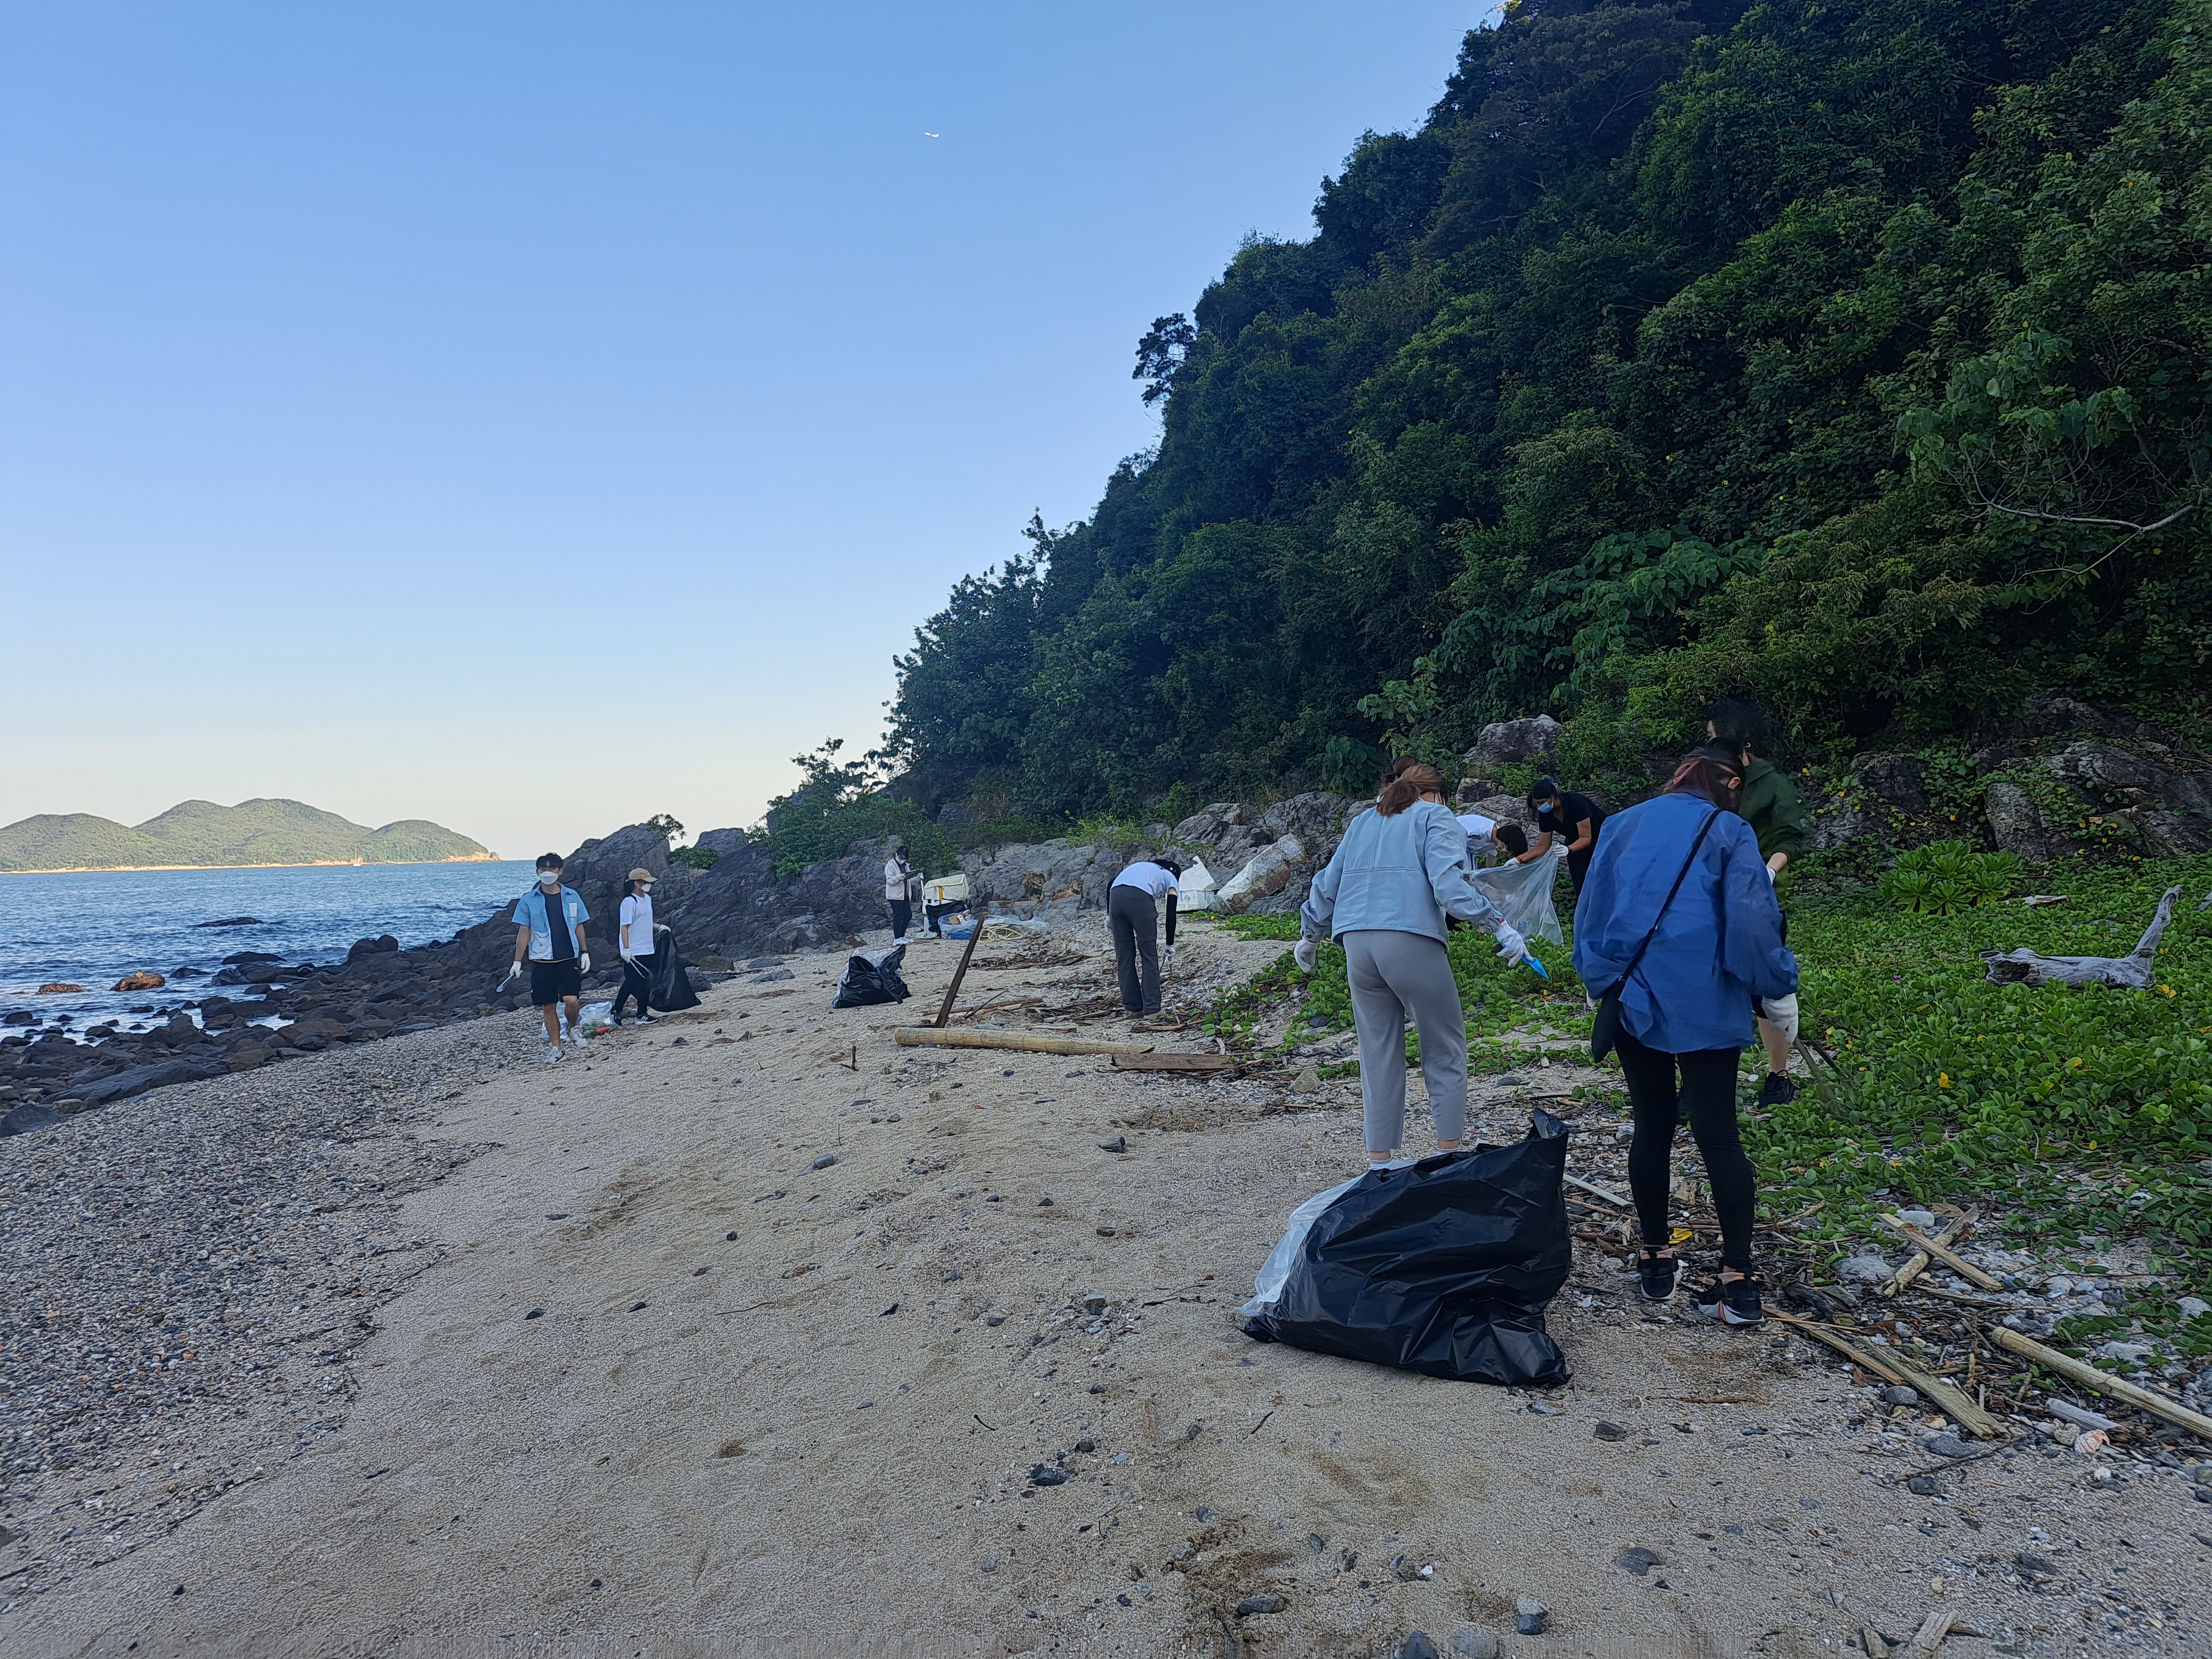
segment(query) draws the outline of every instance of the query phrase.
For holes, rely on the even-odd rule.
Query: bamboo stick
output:
[[[1876,1288],[1876,1295],[1892,1298],[1911,1284],[1929,1266],[1932,1259],[1926,1250],[1917,1251],[1886,1281]],[[1934,1237],[1933,1243],[1948,1244],[1962,1237],[1971,1224],[1964,1215],[1948,1219]]]
[[[1926,1237],[1893,1214],[1884,1212],[1877,1218],[1917,1247],[1952,1268],[1971,1281],[1990,1291],[2002,1291],[2004,1288],[1999,1281],[1957,1255],[1946,1245]]]
[[[1769,1317],[1784,1322],[1843,1354],[1866,1370],[1892,1382],[1905,1386],[1912,1386],[1888,1364],[1863,1352],[1826,1327],[1770,1307],[1766,1311]]]
[[[940,1030],[947,1027],[961,987],[982,933],[986,904],[979,900],[975,908],[971,932],[934,1022],[934,1025]]]
[[[1915,1389],[1963,1428],[1978,1438],[1994,1440],[2006,1438],[2005,1431],[1996,1419],[1954,1385],[1918,1370],[1894,1354],[1889,1358],[1905,1385]]]
[[[935,1046],[1012,1050],[1069,1054],[1135,1054],[1152,1052],[1152,1045],[1122,1044],[1084,1039],[1055,1037],[1029,1034],[974,1030],[941,1030],[926,1026],[896,1028],[894,1036],[898,1046]]]
[[[2110,1376],[2081,1361],[2052,1349],[2002,1326],[1990,1331],[1992,1340],[2006,1349],[2090,1389],[2125,1401],[2185,1428],[2203,1438],[2212,1441],[2212,1419],[2124,1379]]]

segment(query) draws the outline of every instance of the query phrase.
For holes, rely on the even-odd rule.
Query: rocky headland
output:
[[[400,820],[372,830],[295,800],[254,798],[229,807],[203,800],[187,800],[135,827],[89,814],[40,814],[0,827],[0,873],[54,873],[156,869],[264,867],[492,860],[496,855],[472,839],[423,819]]]

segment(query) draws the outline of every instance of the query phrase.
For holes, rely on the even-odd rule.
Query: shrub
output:
[[[1877,886],[1882,896],[1907,911],[1947,916],[1973,908],[2004,896],[2019,872],[2019,862],[2010,853],[1978,853],[1964,842],[1947,840],[1900,854],[1894,867],[1883,874]]]
[[[720,854],[712,848],[695,846],[672,849],[669,854],[670,862],[703,871],[711,867],[719,860]]]

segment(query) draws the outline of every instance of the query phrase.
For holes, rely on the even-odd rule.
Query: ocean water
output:
[[[391,933],[408,947],[450,938],[459,929],[480,922],[528,887],[533,866],[520,860],[462,863],[0,875],[0,1012],[32,1008],[48,1024],[65,1013],[80,1027],[112,1017],[138,1025],[208,994],[202,977],[175,977],[181,968],[214,974],[225,957],[246,950],[276,954],[287,963],[340,960],[358,938]],[[107,988],[140,968],[169,978],[162,990],[117,994]],[[47,981],[84,986],[84,994],[36,994]],[[195,924],[244,916],[258,918],[255,926],[214,928]],[[159,1012],[128,1017],[149,1005]]]

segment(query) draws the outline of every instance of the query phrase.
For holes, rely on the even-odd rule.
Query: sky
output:
[[[522,857],[666,811],[694,830],[751,823],[822,739],[878,740],[899,653],[959,577],[1018,551],[1032,511],[1056,527],[1088,515],[1112,466],[1156,434],[1131,375],[1134,343],[1156,315],[1188,310],[1246,234],[1310,236],[1314,197],[1362,133],[1418,125],[1482,5],[1231,0],[1067,5],[88,4],[0,0],[0,579],[10,616],[0,820],[78,811],[136,823],[185,799],[296,798],[368,824],[427,817]]]

